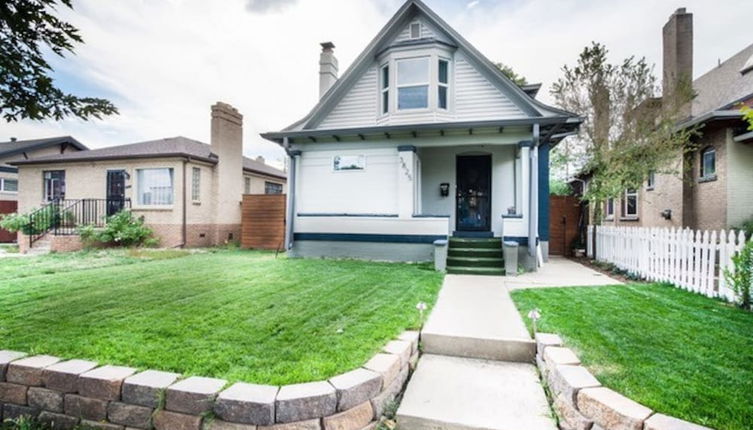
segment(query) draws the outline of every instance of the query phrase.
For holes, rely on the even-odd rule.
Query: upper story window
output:
[[[398,110],[419,109],[428,108],[429,84],[429,57],[417,58],[401,60],[397,60],[397,82]]]
[[[448,109],[448,101],[449,79],[449,62],[441,58],[438,62],[438,96],[437,105],[439,109]]]
[[[383,115],[389,112],[389,98],[390,70],[389,65],[386,65],[381,68],[381,86],[380,84],[381,92],[381,111]]]
[[[651,170],[648,174],[647,180],[647,184],[646,186],[647,190],[653,190],[655,187],[656,178],[655,177],[655,171]]]
[[[711,147],[707,147],[702,151],[701,156],[700,175],[701,179],[710,179],[715,177],[716,171],[716,153],[715,148]]]
[[[419,22],[415,22],[410,24],[410,39],[417,39],[421,37],[421,23]]]
[[[146,206],[167,206],[173,204],[173,168],[148,168],[146,169],[137,169],[137,200],[139,205]]]
[[[278,183],[268,182],[269,181],[265,182],[265,194],[282,194],[283,190],[283,185]]]

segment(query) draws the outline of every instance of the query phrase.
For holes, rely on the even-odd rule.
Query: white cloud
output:
[[[246,155],[262,155],[271,160],[283,157],[278,147],[260,138],[257,133],[281,128],[305,115],[317,101],[319,42],[332,40],[343,72],[403,2],[399,0],[286,0],[284,6],[270,0],[227,0],[219,3],[200,0],[113,0],[107,1],[79,0],[75,11],[64,16],[79,27],[87,43],[77,49],[77,55],[54,63],[63,72],[107,89],[121,110],[121,115],[100,121],[84,122],[72,118],[59,122],[3,124],[0,137],[30,138],[71,133],[92,148],[178,135],[209,141],[209,106],[218,99],[235,105],[244,115],[244,139]],[[457,8],[454,3],[426,0],[428,4],[491,59],[509,64],[533,82],[545,83],[540,98],[549,99],[547,86],[558,77],[561,65],[573,62],[582,48],[593,40],[606,43],[616,60],[630,55],[645,56],[652,62],[660,63],[662,26],[675,7],[685,6],[695,14],[696,76],[753,42],[746,32],[753,9],[750,0],[731,0],[713,3],[700,0],[629,0],[604,2],[592,0],[482,2],[471,8]]]
[[[480,0],[475,0],[468,2],[468,4],[466,6],[467,9],[471,9],[477,6],[480,2]]]

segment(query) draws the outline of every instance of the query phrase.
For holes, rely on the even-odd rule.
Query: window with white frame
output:
[[[638,195],[636,189],[626,189],[623,200],[623,217],[629,218],[638,216]]]
[[[251,194],[251,178],[249,177],[244,177],[244,194]]]
[[[700,173],[701,179],[709,179],[715,177],[716,171],[715,169],[716,165],[716,153],[715,148],[711,147],[706,147],[701,153],[701,158]]]
[[[608,198],[605,204],[605,216],[608,220],[609,219],[613,218],[614,214],[614,199],[612,198]]]
[[[338,155],[333,158],[333,171],[356,171],[365,169],[365,155]]]
[[[137,169],[137,200],[139,205],[146,206],[168,206],[173,204],[173,191],[174,187],[173,182],[174,177],[172,168],[149,168],[145,169]]]
[[[201,188],[201,169],[198,167],[193,167],[192,170],[191,195],[192,201],[196,202],[200,202]]]
[[[389,94],[390,76],[389,78],[390,70],[389,65],[384,65],[381,69],[381,74],[380,72],[381,80],[381,110],[382,114],[387,114],[389,111]]]
[[[17,193],[18,189],[18,180],[16,179],[4,178],[0,178],[0,191],[11,193]]]
[[[437,105],[439,109],[448,109],[449,78],[449,61],[444,59],[438,59],[438,94]]]
[[[65,170],[53,170],[51,171],[43,171],[43,190],[45,201],[50,201],[65,200],[65,191],[66,187],[65,182]]]
[[[282,184],[278,183],[271,182],[265,181],[265,194],[282,194],[283,190],[283,188]]]
[[[414,22],[410,24],[410,39],[417,39],[421,37],[421,23],[419,22]]]
[[[424,57],[420,58],[397,60],[397,109],[402,110],[419,109],[428,108],[429,84],[429,57]]]
[[[649,171],[647,179],[647,184],[646,186],[647,190],[653,190],[655,186],[655,182],[656,180],[655,175],[655,171],[651,170],[653,171]]]

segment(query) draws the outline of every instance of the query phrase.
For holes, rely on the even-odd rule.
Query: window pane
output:
[[[399,88],[398,93],[398,109],[411,109],[424,108],[428,107],[428,85],[420,86]]]
[[[334,157],[333,162],[333,168],[335,171],[352,170],[365,170],[365,156],[361,155],[339,155]]]
[[[192,201],[200,201],[200,176],[201,172],[200,168],[193,167],[192,171],[193,175],[192,176]]]
[[[447,87],[443,86],[439,86],[438,89],[438,107],[442,109],[447,109]]]
[[[265,194],[282,194],[282,184],[267,182],[265,182]]]
[[[251,192],[251,178],[247,177],[245,177],[244,180],[244,194],[250,194]]]
[[[626,214],[629,215],[636,215],[637,213],[637,197],[635,196],[628,196],[626,199],[627,207]]]
[[[429,58],[418,58],[420,59],[402,60],[398,62],[398,76],[397,81],[398,85],[423,84],[429,81]]]
[[[382,113],[387,113],[389,109],[389,91],[384,91],[382,94]]]
[[[439,64],[439,82],[442,83],[448,83],[448,62],[440,59]]]
[[[137,170],[138,191],[138,203],[142,205],[169,205],[173,204],[173,170],[166,168],[160,168],[156,169],[141,169]]]
[[[704,177],[713,175],[715,172],[715,152],[712,148],[703,153],[702,166],[702,175]]]
[[[382,88],[388,88],[389,86],[389,66],[386,66],[382,68]]]
[[[14,179],[4,179],[4,191],[13,192],[17,192],[18,190],[18,181]]]

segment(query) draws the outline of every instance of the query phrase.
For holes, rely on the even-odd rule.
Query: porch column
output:
[[[533,138],[532,147],[530,153],[530,175],[529,216],[528,253],[535,260],[534,266],[538,267],[538,262],[536,253],[538,237],[538,228],[539,206],[538,202],[539,198],[539,162],[538,158],[539,140],[539,124],[533,124]]]
[[[301,150],[288,150],[288,157],[289,155],[288,166],[287,199],[286,204],[286,214],[285,249],[289,251],[293,248],[294,236],[295,202],[296,204],[297,179],[298,161],[301,154]],[[286,150],[287,148],[287,138],[285,138]]]
[[[401,218],[411,218],[414,214],[414,206],[415,200],[414,196],[415,190],[415,164],[416,150],[415,146],[410,145],[398,146],[397,189],[398,187],[398,216]]]

